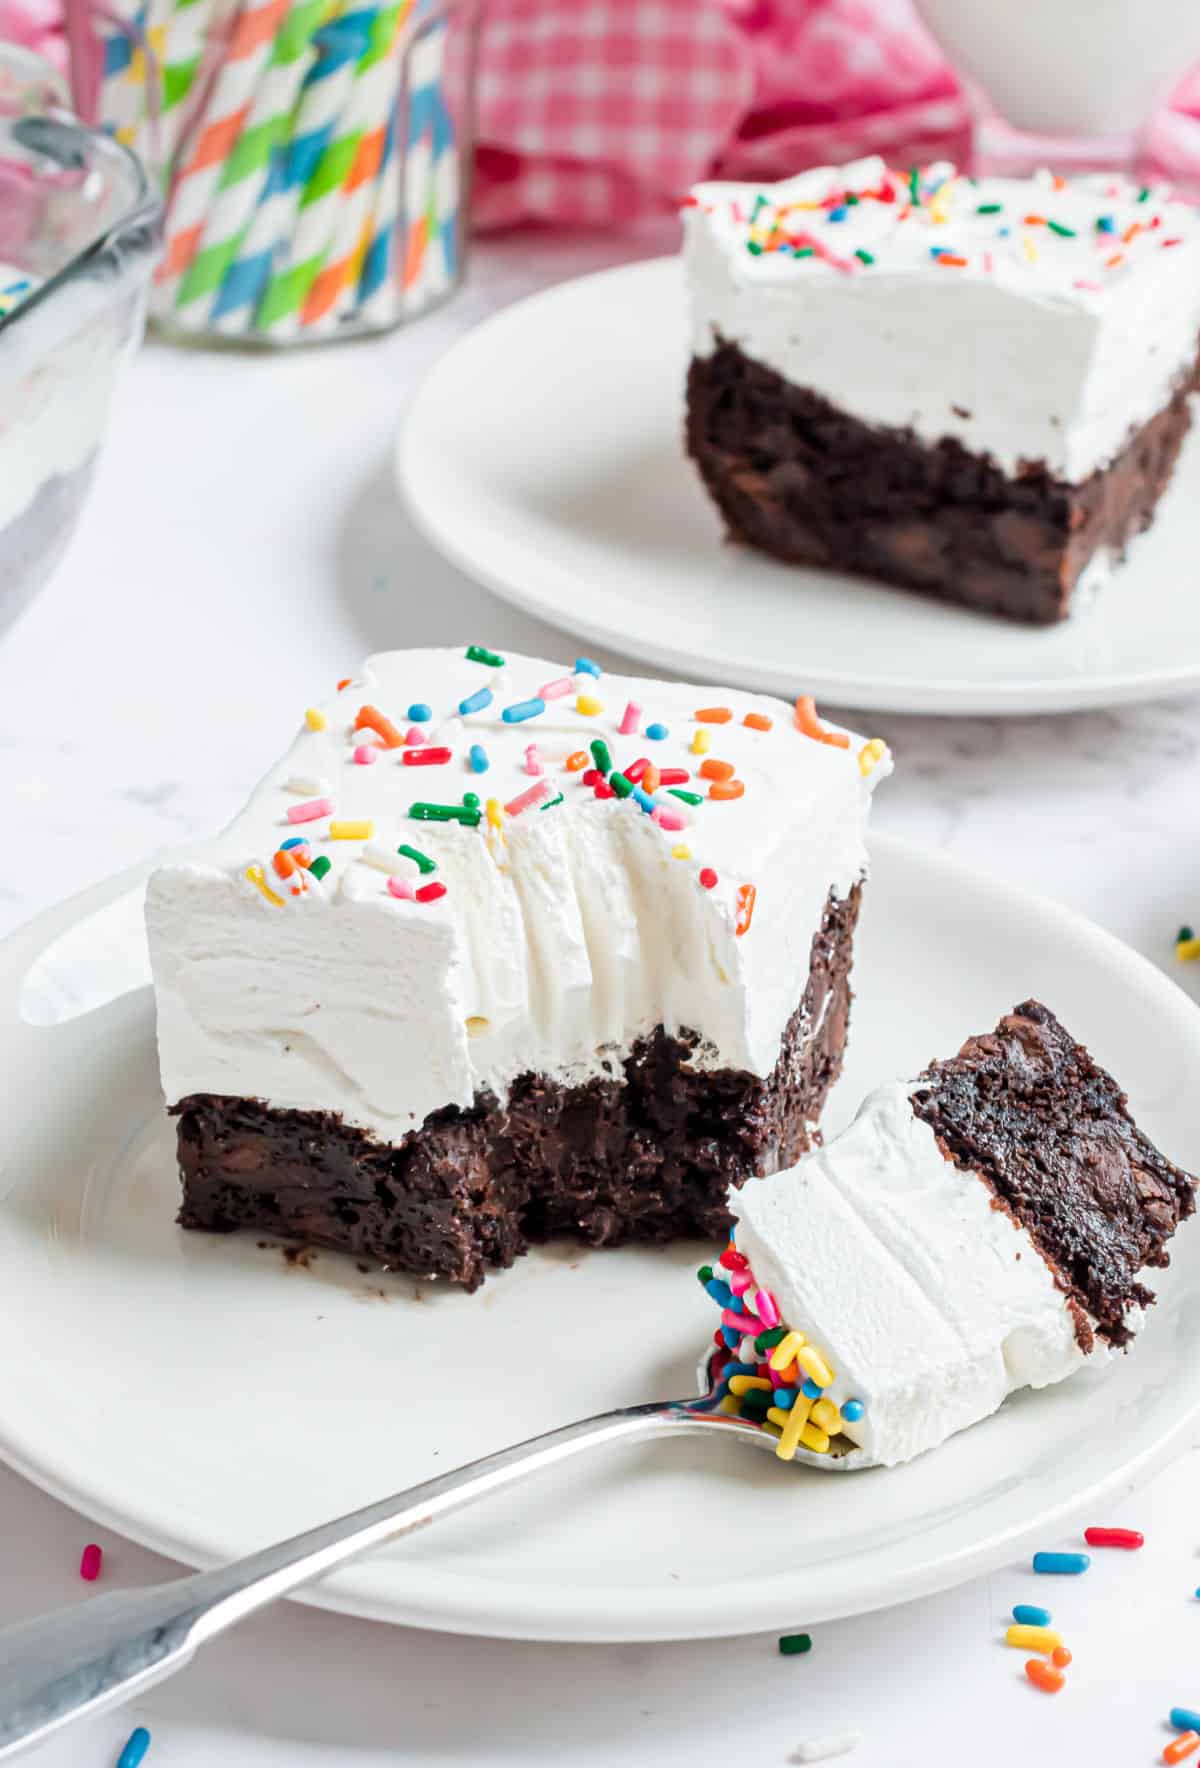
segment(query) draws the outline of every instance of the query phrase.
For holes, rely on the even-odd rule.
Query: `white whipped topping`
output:
[[[691,295],[692,353],[707,357],[720,336],[757,361],[864,422],[913,433],[928,444],[949,437],[1013,474],[1022,462],[1044,462],[1056,475],[1076,483],[1113,459],[1133,432],[1164,405],[1195,362],[1200,319],[1200,227],[1195,210],[1154,188],[1139,202],[1139,187],[1113,177],[968,180],[946,164],[924,169],[917,205],[910,200],[907,178],[874,157],[839,168],[821,167],[775,185],[699,184],[685,213],[685,259]],[[813,255],[749,247],[790,235],[815,241]],[[886,190],[894,198],[821,207],[834,194]],[[935,250],[963,263],[938,266]]]
[[[1026,1230],[995,1204],[987,1182],[943,1156],[932,1129],[912,1113],[912,1083],[891,1083],[870,1094],[850,1128],[790,1171],[748,1184],[730,1199],[738,1219],[737,1240],[761,1285],[775,1294],[784,1322],[812,1339],[837,1373],[829,1397],[863,1401],[864,1417],[844,1430],[863,1450],[858,1464],[896,1465],[924,1452],[995,1411],[1009,1394],[1023,1387],[1042,1387],[1066,1378],[1085,1362],[1066,1297]],[[1087,1361],[1100,1363],[1112,1354],[1098,1337]],[[1135,1332],[1142,1325],[1142,1310],[1129,1310],[1125,1323]]]
[[[146,897],[164,1090],[170,1104],[194,1092],[257,1097],[279,1107],[334,1111],[386,1141],[397,1141],[435,1110],[505,1093],[519,1074],[547,1074],[568,1085],[616,1073],[633,1043],[656,1026],[693,1029],[704,1041],[693,1064],[770,1074],[809,975],[810,949],[830,892],[843,899],[866,871],[864,828],[872,787],[891,768],[887,753],[864,779],[857,736],[842,750],[801,735],[786,703],[740,692],[584,673],[537,718],[506,724],[501,711],[573,672],[569,667],[510,655],[502,671],[466,659],[462,651],[428,650],[379,654],[323,711],[325,729],[304,728],[225,835],[154,874]],[[688,807],[661,789],[656,800],[690,820],[684,831],[664,831],[630,799],[599,801],[564,760],[601,738],[619,769],[641,757],[689,772],[684,790],[710,790],[698,767],[708,758],[732,763],[745,796]],[[358,709],[373,704],[405,732],[412,702],[431,707],[427,745],[451,748],[449,765],[409,766],[394,748],[367,765],[354,762]],[[413,800],[460,803],[467,791],[508,804],[541,780],[564,802],[505,818],[503,844],[481,827],[410,820]],[[294,899],[270,869],[274,850],[295,834],[333,862],[323,884]],[[334,820],[371,823],[361,840],[330,839],[330,817],[289,827],[298,781],[329,784]],[[430,877],[397,855],[393,874],[415,887],[440,881],[447,893],[430,903],[395,898],[381,860],[403,842],[437,861]],[[671,734],[660,742],[618,730],[630,700],[642,708],[637,730],[661,722]],[[739,893],[749,884],[757,891],[750,930],[736,933]],[[243,874],[257,863],[284,903],[273,906]],[[457,705],[481,689],[494,692],[491,706],[461,717]],[[698,724],[695,711],[717,705],[732,709],[728,724]],[[488,772],[473,773],[468,754],[476,743],[488,754]],[[602,703],[596,716],[576,710],[577,692]],[[745,726],[748,712],[774,721],[769,732]],[[697,730],[710,734],[708,755],[691,751]],[[531,743],[545,773],[527,772]],[[700,883],[703,868],[718,873],[714,888]]]

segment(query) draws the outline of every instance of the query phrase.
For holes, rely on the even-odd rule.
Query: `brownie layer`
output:
[[[509,1265],[532,1242],[566,1234],[600,1246],[632,1240],[662,1243],[691,1233],[713,1239],[728,1231],[727,1191],[751,1177],[792,1165],[806,1149],[825,1097],[841,1069],[851,996],[849,977],[861,886],[842,901],[831,896],[811,949],[810,976],[802,999],[785,1031],[772,1076],[689,1067],[699,1039],[688,1033],[670,1037],[661,1026],[637,1044],[624,1064],[623,1078],[566,1087],[545,1076],[527,1075],[515,1081],[505,1105],[481,1098],[472,1109],[436,1112],[398,1146],[383,1145],[334,1114],[276,1109],[253,1099],[192,1095],[175,1106],[183,1197],[181,1226],[225,1232],[245,1228],[339,1248],[401,1270],[478,1287],[489,1267]]]
[[[983,1176],[998,1201],[1026,1229],[1064,1290],[1093,1320],[1101,1337],[1116,1347],[1132,1337],[1123,1319],[1128,1307],[1149,1305],[1154,1296],[1136,1279],[1141,1267],[1168,1265],[1167,1240],[1194,1208],[1194,1178],[1165,1159],[1134,1124],[1120,1089],[1043,1005],[1028,1000],[1001,1021],[995,1032],[970,1039],[955,1058],[933,1063],[913,1096],[913,1112],[931,1127],[954,1162]],[[1076,1311],[1083,1350],[1091,1349],[1091,1329]]]
[[[711,356],[691,360],[687,398],[686,445],[732,536],[786,561],[859,573],[1026,622],[1048,624],[1065,617],[1076,581],[1101,549],[1121,557],[1129,540],[1148,525],[1171,476],[1190,419],[1188,400],[1196,375],[1129,442],[1108,467],[1074,486],[1053,476],[1044,464],[1027,463],[1015,477],[949,438],[928,446],[910,433],[865,424],[748,357],[734,344],[720,341]]]

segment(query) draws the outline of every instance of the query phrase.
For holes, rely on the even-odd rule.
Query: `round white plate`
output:
[[[7,1080],[0,1124],[0,1455],[45,1488],[136,1539],[198,1566],[241,1554],[525,1436],[612,1406],[687,1393],[714,1315],[692,1272],[709,1247],[589,1252],[564,1244],[530,1256],[471,1296],[359,1271],[351,1261],[323,1252],[307,1269],[249,1238],[178,1232],[172,1133],[161,1111],[135,876],[77,898],[0,948],[0,1064]],[[1015,1398],[995,1417],[904,1469],[836,1477],[783,1466],[745,1446],[692,1438],[626,1452],[602,1451],[416,1536],[308,1592],[308,1600],[362,1615],[465,1632],[556,1640],[679,1639],[802,1625],[927,1594],[1058,1538],[1062,1524],[1170,1454],[1200,1408],[1200,1228],[1189,1227],[1136,1354],[1056,1388]],[[1088,923],[912,846],[878,839],[861,934],[851,1056],[826,1127],[843,1123],[866,1087],[947,1051],[1036,991],[1122,1080],[1145,1127],[1176,1160],[1200,1165],[1193,1082],[1200,1069],[1200,1011],[1152,966]],[[44,1013],[91,953],[102,993],[133,983],[132,992],[57,1025],[30,1025],[17,1010],[20,989]]]
[[[724,680],[790,696],[805,690],[840,705],[890,712],[1015,714],[1063,711],[1148,699],[1200,684],[1200,436],[1188,445],[1152,530],[1136,542],[1125,565],[1088,609],[1054,629],[1029,628],[849,576],[782,565],[748,548],[729,544],[682,446],[687,327],[680,268],[666,258],[589,276],[528,299],[472,330],[438,362],[416,397],[399,445],[398,472],[416,522],[450,559],[507,600],[565,629],[686,678]]]

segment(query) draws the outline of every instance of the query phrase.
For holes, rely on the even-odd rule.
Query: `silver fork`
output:
[[[184,1576],[149,1588],[100,1596],[75,1607],[0,1630],[0,1762],[74,1720],[119,1706],[185,1666],[199,1647],[264,1606],[385,1543],[399,1539],[530,1474],[546,1470],[587,1449],[666,1436],[719,1432],[774,1450],[778,1438],[752,1421],[716,1411],[717,1397],[711,1387],[698,1398],[654,1402],[604,1413],[560,1428],[498,1452],[213,1571]]]

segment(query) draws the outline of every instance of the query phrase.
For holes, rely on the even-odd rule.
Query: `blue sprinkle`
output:
[[[1113,218],[1109,216],[1103,216],[1098,219],[1096,225],[1098,231],[1108,234],[1113,234],[1116,230],[1115,222]]]
[[[137,1768],[144,1758],[150,1746],[151,1734],[146,1728],[138,1726],[130,1735],[118,1759],[117,1768]]]
[[[865,1408],[864,1403],[857,1399],[852,1399],[845,1402],[841,1408],[843,1419],[851,1423],[857,1422],[864,1414]]]
[[[1044,1627],[1051,1625],[1051,1612],[1045,1608],[1029,1604],[1016,1604],[1012,1610],[1013,1620],[1019,1624]]]
[[[783,1410],[789,1410],[793,1406],[796,1396],[796,1390],[792,1388],[779,1388],[774,1390],[773,1401],[776,1407]]]
[[[459,702],[458,710],[461,716],[465,716],[478,711],[482,711],[492,703],[494,697],[491,688],[484,687]],[[509,713],[505,712],[503,716],[507,718]]]
[[[432,718],[432,711],[429,705],[419,702],[413,702],[408,709],[407,716],[409,723],[418,723],[429,722]]]
[[[929,247],[930,256],[936,259],[948,251],[948,247],[938,245]]]
[[[1169,1719],[1172,1726],[1180,1730],[1200,1730],[1200,1712],[1180,1707],[1173,1707],[1170,1712]]]
[[[727,1365],[724,1375],[724,1380],[740,1374],[753,1376],[756,1372],[756,1365],[748,1363],[736,1362]]]
[[[845,220],[849,212],[847,206],[840,205],[828,211],[826,219],[830,222],[841,222]]]
[[[998,237],[1009,237],[1011,233],[1011,227],[1007,225],[998,228],[997,231]]]
[[[510,724],[523,722],[539,715],[546,710],[546,702],[538,697],[527,701],[515,704],[505,708],[502,713],[503,721]]]
[[[741,1296],[736,1296],[731,1293],[729,1302],[726,1304],[729,1310],[735,1313],[744,1313],[746,1309],[745,1301]]]
[[[811,1378],[806,1378],[802,1385],[801,1391],[805,1396],[811,1400],[815,1400],[821,1396],[823,1390],[812,1381]]]
[[[741,1335],[733,1328],[727,1326],[722,1328],[722,1333],[725,1343],[728,1348],[735,1348],[741,1341]]]
[[[1084,1553],[1038,1552],[1033,1555],[1032,1568],[1035,1573],[1076,1575],[1085,1572],[1090,1566],[1090,1556]]]
[[[657,807],[655,799],[639,785],[635,785],[631,797],[648,815]]]
[[[297,836],[281,842],[281,850],[290,850],[308,844],[307,838],[302,836]]]
[[[478,744],[473,744],[469,751],[469,758],[472,769],[477,775],[488,771],[489,765],[488,757],[483,747]]]
[[[655,722],[646,727],[644,734],[648,740],[661,741],[667,738],[669,734],[668,726]]]
[[[588,674],[598,679],[602,673],[600,666],[590,659],[585,657],[580,657],[575,660],[574,671],[576,675],[583,673]]]
[[[732,1299],[732,1293],[727,1284],[714,1277],[705,1284],[705,1289],[720,1306],[724,1308],[729,1306]]]

